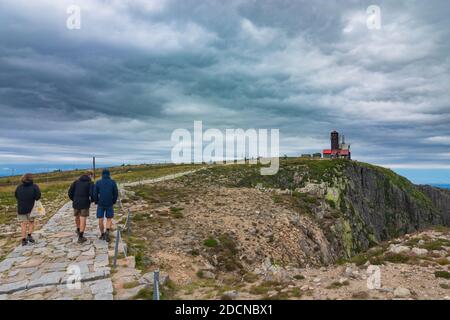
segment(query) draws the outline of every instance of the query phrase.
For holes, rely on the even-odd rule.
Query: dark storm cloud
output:
[[[69,162],[84,161],[93,153],[114,161],[146,161],[170,159],[170,133],[178,127],[191,128],[194,120],[203,120],[205,127],[230,128],[281,128],[281,153],[294,154],[317,151],[328,146],[328,134],[333,128],[345,132],[357,159],[396,167],[449,167],[450,151],[450,78],[448,2],[434,0],[433,5],[420,1],[381,1],[382,30],[367,30],[365,9],[373,2],[365,1],[193,1],[158,0],[144,1],[10,1],[0,0],[0,162]],[[82,30],[68,30],[66,9],[71,3],[82,7]]]

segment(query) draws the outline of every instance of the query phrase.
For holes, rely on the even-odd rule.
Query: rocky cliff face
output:
[[[335,230],[342,234],[342,243],[345,254],[349,256],[367,249],[373,244],[416,231],[421,230],[433,225],[450,225],[449,215],[450,201],[450,195],[442,190],[430,187],[417,187],[404,178],[386,169],[350,161],[343,169],[343,177],[339,183],[334,183],[339,195],[335,200],[341,212],[341,217],[337,220]]]
[[[251,257],[252,261],[263,259],[265,255],[284,262],[294,262],[299,265],[316,264],[330,264],[342,258],[350,258],[382,242],[437,225],[449,225],[450,192],[430,187],[416,186],[406,179],[387,169],[356,161],[338,160],[307,160],[298,158],[282,160],[279,172],[272,176],[261,176],[258,167],[248,165],[213,166],[194,175],[180,179],[179,183],[194,190],[215,190],[212,198],[225,193],[227,201],[235,201],[247,204],[236,206],[228,203],[224,205],[212,200],[207,201],[214,214],[205,217],[200,209],[208,204],[192,208],[192,217],[196,216],[203,223],[212,216],[211,224],[207,229],[209,233],[220,216],[227,221],[231,221],[236,215],[244,220],[237,224],[238,228],[228,222],[220,225],[221,230],[233,235],[239,247],[246,249],[245,256]],[[182,205],[188,212],[188,205]],[[255,247],[252,243],[258,243]]]
[[[324,233],[335,257],[350,257],[371,247],[381,242],[436,225],[445,225],[450,226],[450,191],[428,186],[417,186],[388,169],[356,161],[336,160],[287,160],[281,167],[277,175],[265,177],[258,176],[256,172],[251,172],[240,169],[233,174],[228,171],[227,176],[231,181],[235,177],[233,184],[237,186],[262,186],[271,190],[284,190],[293,193],[315,197],[315,201],[309,201],[307,212],[312,213],[313,217]]]
[[[442,213],[443,223],[448,226],[450,225],[450,190],[446,189],[438,188],[427,185],[421,185],[417,186],[422,192],[430,198],[434,206]]]

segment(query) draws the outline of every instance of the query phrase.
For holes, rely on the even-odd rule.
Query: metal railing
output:
[[[128,238],[131,233],[131,211],[132,210],[128,209],[127,216],[123,228],[121,226],[117,225],[116,237],[115,238],[114,254],[113,267],[116,268],[117,266],[117,262],[119,250],[120,243],[122,244],[123,252],[126,259],[127,255],[127,246],[122,240],[122,234],[121,230],[126,232]],[[159,275],[159,270],[153,271],[153,300],[160,300]],[[118,205],[119,203],[119,214],[123,209],[122,200],[119,191]]]
[[[160,300],[159,283],[159,270],[155,270],[153,274],[154,275],[153,288],[153,300]]]

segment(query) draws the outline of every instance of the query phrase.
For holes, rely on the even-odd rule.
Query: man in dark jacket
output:
[[[32,234],[34,227],[34,218],[30,216],[36,201],[38,201],[41,197],[41,192],[38,186],[33,183],[33,178],[32,174],[25,174],[21,180],[22,183],[16,188],[15,195],[16,200],[17,198],[18,210],[18,219],[21,223],[22,246],[28,245],[28,242],[34,244],[35,240],[33,239]],[[27,232],[27,225],[28,227],[28,235]]]
[[[109,170],[104,169],[102,175],[102,179],[96,182],[94,190],[94,198],[95,202],[98,206],[97,211],[97,216],[99,223],[99,227],[101,234],[100,239],[109,242],[110,240],[109,234],[112,224],[112,219],[114,215],[114,205],[118,199],[118,190],[117,185],[115,181],[111,179]],[[107,220],[106,225],[106,233],[104,230],[104,220],[105,216]]]
[[[69,189],[68,194],[69,197],[73,202],[75,221],[77,227],[78,243],[83,243],[87,241],[87,240],[84,236],[86,225],[86,220],[89,215],[89,211],[91,202],[93,202],[93,197],[94,185],[92,181],[93,172],[87,172],[77,180],[73,182]]]

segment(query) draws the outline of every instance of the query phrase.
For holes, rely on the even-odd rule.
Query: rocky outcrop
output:
[[[426,195],[430,198],[433,204],[441,213],[444,221],[443,221],[446,226],[450,225],[450,190],[434,187],[427,185],[419,185],[418,188]]]
[[[381,242],[436,225],[450,225],[450,191],[426,186],[416,186],[405,178],[388,169],[356,161],[349,161],[340,159],[330,160],[313,160],[290,159],[281,162],[281,166],[277,174],[272,176],[261,176],[256,168],[235,166],[231,168],[218,168],[203,172],[202,180],[215,181],[214,183],[240,188],[245,187],[252,187],[275,194],[293,198],[293,209],[312,218],[324,234],[332,256],[348,258]]]
[[[334,202],[341,215],[330,230],[341,239],[340,243],[344,255],[348,257],[365,250],[377,243],[420,230],[435,225],[450,225],[449,215],[450,201],[450,194],[444,190],[430,187],[419,187],[414,185],[406,179],[387,169],[355,162],[349,162],[343,169],[343,176],[334,181],[329,188],[332,192],[328,198]]]

